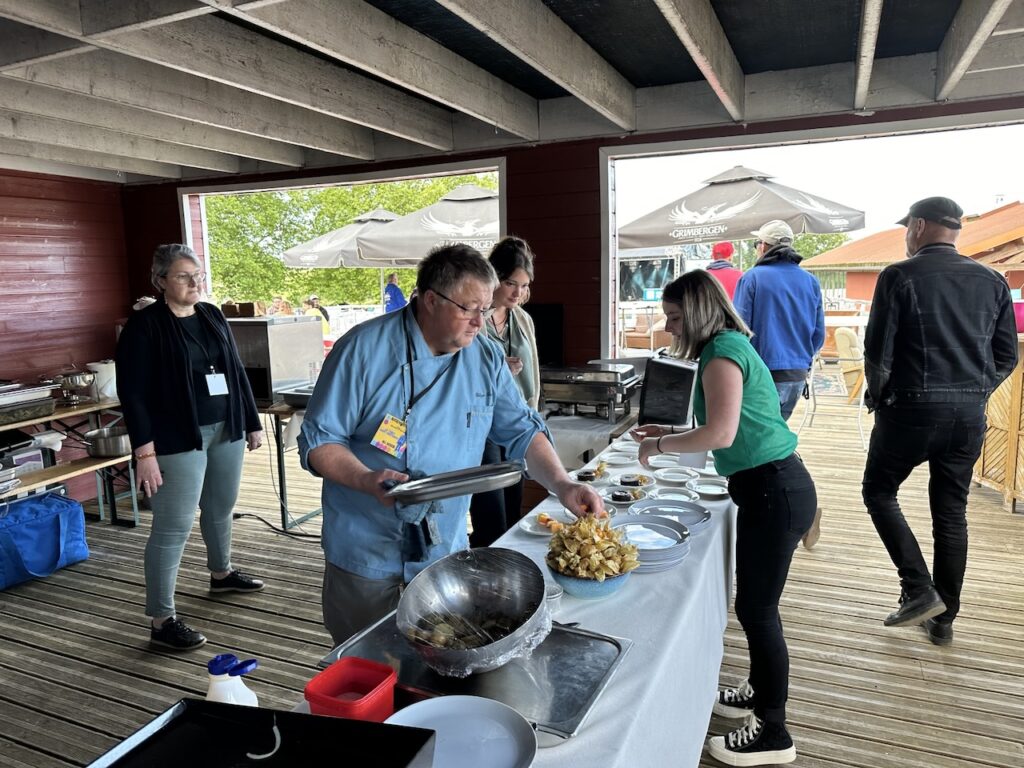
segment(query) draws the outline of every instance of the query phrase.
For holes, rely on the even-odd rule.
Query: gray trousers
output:
[[[335,645],[340,644],[356,633],[371,625],[396,608],[404,585],[399,577],[392,579],[369,579],[347,571],[325,562],[322,601],[324,624],[331,635]]]
[[[196,508],[201,509],[200,526],[207,553],[207,566],[213,573],[230,570],[232,515],[239,491],[245,439],[229,441],[224,434],[224,422],[201,427],[203,449],[157,456],[164,485],[151,497],[152,527],[145,551],[146,613],[150,618],[175,615],[174,594],[177,575],[185,545],[194,523]]]

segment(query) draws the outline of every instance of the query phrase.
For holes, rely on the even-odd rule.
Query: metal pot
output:
[[[84,438],[89,456],[100,458],[108,458],[124,456],[131,453],[131,444],[126,428],[119,426],[96,429],[85,433]]]
[[[93,383],[95,379],[95,373],[88,371],[82,371],[74,370],[59,373],[52,376],[52,381],[64,389],[84,389],[90,387]]]

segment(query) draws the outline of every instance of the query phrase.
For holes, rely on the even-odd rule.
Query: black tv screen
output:
[[[692,420],[693,396],[696,384],[697,362],[667,358],[653,358],[647,363],[641,391],[638,419],[640,425],[653,423],[680,426],[690,426]]]

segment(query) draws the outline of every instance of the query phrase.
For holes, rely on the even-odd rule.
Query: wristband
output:
[[[147,453],[139,454],[134,457],[137,461],[148,458],[155,457],[158,455],[154,452],[149,452]]]
[[[662,450],[660,446],[661,445],[661,441],[664,436],[664,435],[657,437],[656,445],[656,449],[658,453],[662,453]]]

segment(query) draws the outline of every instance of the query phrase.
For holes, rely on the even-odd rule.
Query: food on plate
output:
[[[621,531],[610,528],[608,522],[585,517],[567,526],[552,536],[546,559],[547,564],[558,573],[573,577],[603,581],[607,577],[616,576],[635,569],[639,564],[637,548],[626,540]]]
[[[634,500],[633,494],[627,490],[613,490],[610,495],[612,501],[621,502],[628,502]]]
[[[555,532],[561,530],[565,524],[551,517],[545,513],[540,513],[537,518],[538,524],[549,529],[550,531]]]
[[[636,486],[636,487],[648,485],[653,482],[652,478],[646,475],[633,473],[626,473],[621,475],[618,480],[618,485],[629,486]]]
[[[580,469],[576,473],[576,479],[581,482],[591,482],[597,479],[597,473],[593,470]]]

